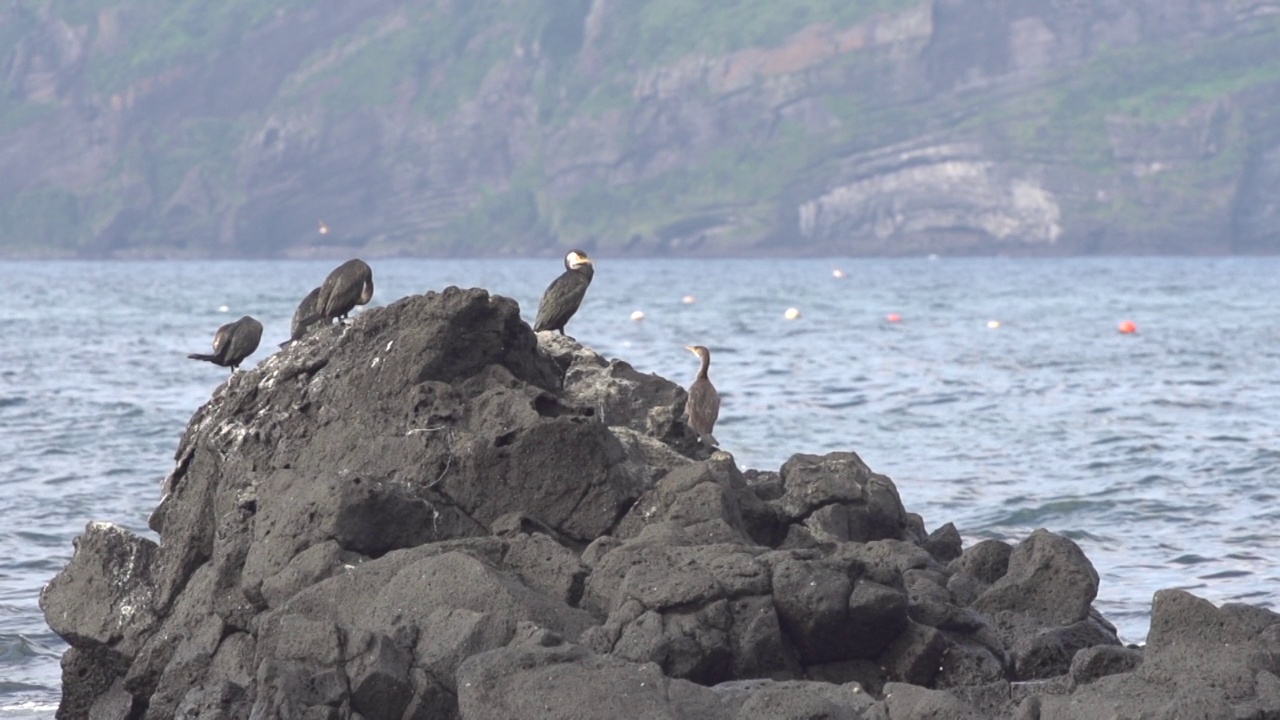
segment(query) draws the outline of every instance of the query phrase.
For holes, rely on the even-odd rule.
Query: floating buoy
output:
[[[987,328],[992,329],[997,329],[1001,326],[1001,322],[997,320],[993,319],[987,322]]]
[[[229,312],[229,307],[226,305],[222,305],[218,307],[218,312],[222,313],[226,313]]]
[[[832,269],[832,276],[837,279],[843,279],[847,277],[846,272],[839,268]]]
[[[640,310],[636,310],[631,313],[630,318],[632,321],[637,322],[644,320],[645,316],[644,312]]]
[[[1121,334],[1133,334],[1137,332],[1137,326],[1132,320],[1124,320],[1119,323],[1118,330]]]
[[[329,233],[330,229],[328,225],[321,219],[318,223],[318,230],[319,234],[324,235]]]
[[[692,304],[696,302],[696,297],[690,294],[683,296],[682,301],[685,304]]]
[[[785,319],[789,320],[793,320],[798,319],[801,315],[800,311],[794,307],[789,307],[784,313]]]
[[[902,318],[900,314],[896,313],[889,313],[885,318],[887,322],[892,323],[897,323],[901,322]]]

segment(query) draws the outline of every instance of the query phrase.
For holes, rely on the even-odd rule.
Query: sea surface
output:
[[[683,346],[705,344],[713,350],[711,375],[724,400],[716,437],[744,468],[776,469],[793,453],[851,450],[894,481],[908,510],[922,514],[929,530],[953,521],[968,545],[988,537],[1015,542],[1042,526],[1078,541],[1102,577],[1096,605],[1129,643],[1144,641],[1153,591],[1181,587],[1215,602],[1240,601],[1275,607],[1280,586],[1280,258],[1195,259],[604,260],[569,333],[599,351],[687,385],[698,362]],[[68,560],[74,539],[90,520],[111,521],[155,539],[145,525],[188,419],[226,377],[228,371],[184,357],[206,349],[217,326],[248,313],[265,324],[263,343],[246,367],[268,356],[287,335],[294,307],[336,262],[0,262],[0,717],[51,717],[59,697],[61,641],[45,624],[37,603],[40,590]],[[530,321],[543,288],[562,270],[557,259],[536,260],[375,260],[376,306],[447,285],[478,286],[515,298]],[[1138,325],[1132,336],[1116,331],[1123,319]]]

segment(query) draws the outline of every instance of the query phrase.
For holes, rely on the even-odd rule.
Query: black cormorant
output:
[[[318,302],[321,288],[317,287],[310,291],[304,298],[296,309],[292,319],[290,339],[279,345],[284,347],[291,343],[304,337],[320,318],[320,311],[318,307]]]
[[[262,335],[263,327],[259,321],[247,315],[234,322],[223,325],[216,331],[213,342],[214,353],[210,354],[189,354],[188,358],[207,361],[223,367],[230,367],[233,373],[239,366],[242,361],[256,350]]]
[[[373,296],[374,288],[371,268],[361,259],[351,259],[334,269],[326,278],[320,288],[316,303],[315,312],[302,319],[299,324],[306,326],[322,320],[326,322],[338,317],[340,325],[354,307],[368,303]]]
[[[710,361],[710,351],[705,346],[687,346],[687,348],[701,359],[701,365],[695,380],[689,388],[686,409],[688,425],[698,436],[700,442],[714,446],[719,444],[711,434],[718,418],[720,403],[719,395],[708,376]]]
[[[566,270],[548,286],[541,298],[534,326],[534,331],[557,330],[564,336],[564,327],[578,309],[592,280],[594,273],[593,261],[581,250],[571,250],[566,256],[564,262]]]

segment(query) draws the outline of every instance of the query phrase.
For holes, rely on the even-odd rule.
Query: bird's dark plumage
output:
[[[698,436],[701,442],[714,446],[718,444],[712,433],[719,414],[720,400],[718,393],[709,379],[710,352],[705,346],[692,346],[687,348],[701,359],[701,365],[695,380],[688,390],[686,409],[688,425]]]
[[[256,350],[261,338],[263,327],[259,321],[247,315],[234,322],[223,325],[216,331],[213,342],[214,353],[210,354],[189,354],[187,358],[207,361],[219,366],[232,368],[232,373],[238,368],[241,362]]]
[[[327,277],[319,289],[315,311],[301,320],[299,324],[307,326],[322,320],[326,322],[338,317],[340,323],[347,317],[348,313],[358,305],[367,304],[373,296],[374,288],[371,268],[361,259],[352,259],[335,268]]]
[[[319,306],[319,296],[322,288],[317,287],[307,294],[296,309],[292,319],[290,340],[280,345],[282,347],[302,338],[307,334],[319,319],[320,311]],[[311,317],[316,319],[307,322]]]
[[[563,335],[565,326],[578,309],[592,280],[594,273],[593,261],[581,250],[572,250],[566,256],[564,261],[566,270],[549,285],[540,299],[538,311],[534,326],[534,331],[557,330]]]

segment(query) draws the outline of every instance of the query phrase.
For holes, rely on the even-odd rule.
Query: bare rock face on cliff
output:
[[[1091,608],[1099,578],[1077,545],[1062,536],[1039,530],[1014,547],[992,539],[966,549],[951,524],[927,534],[922,519],[906,511],[891,480],[870,470],[855,454],[795,455],[776,472],[741,472],[729,453],[702,450],[682,421],[683,391],[670,381],[603,358],[563,337],[533,334],[512,300],[454,287],[362,313],[348,328],[322,331],[227,381],[191,421],[152,521],[159,545],[107,523],[90,523],[69,563],[40,598],[49,624],[68,641],[60,718],[361,718],[369,720],[626,717],[753,718],[1101,717],[1153,703],[1247,716],[1280,708],[1280,618],[1264,609],[1212,606],[1183,593],[1158,594],[1151,644],[1145,653],[1121,647],[1111,626]]]

